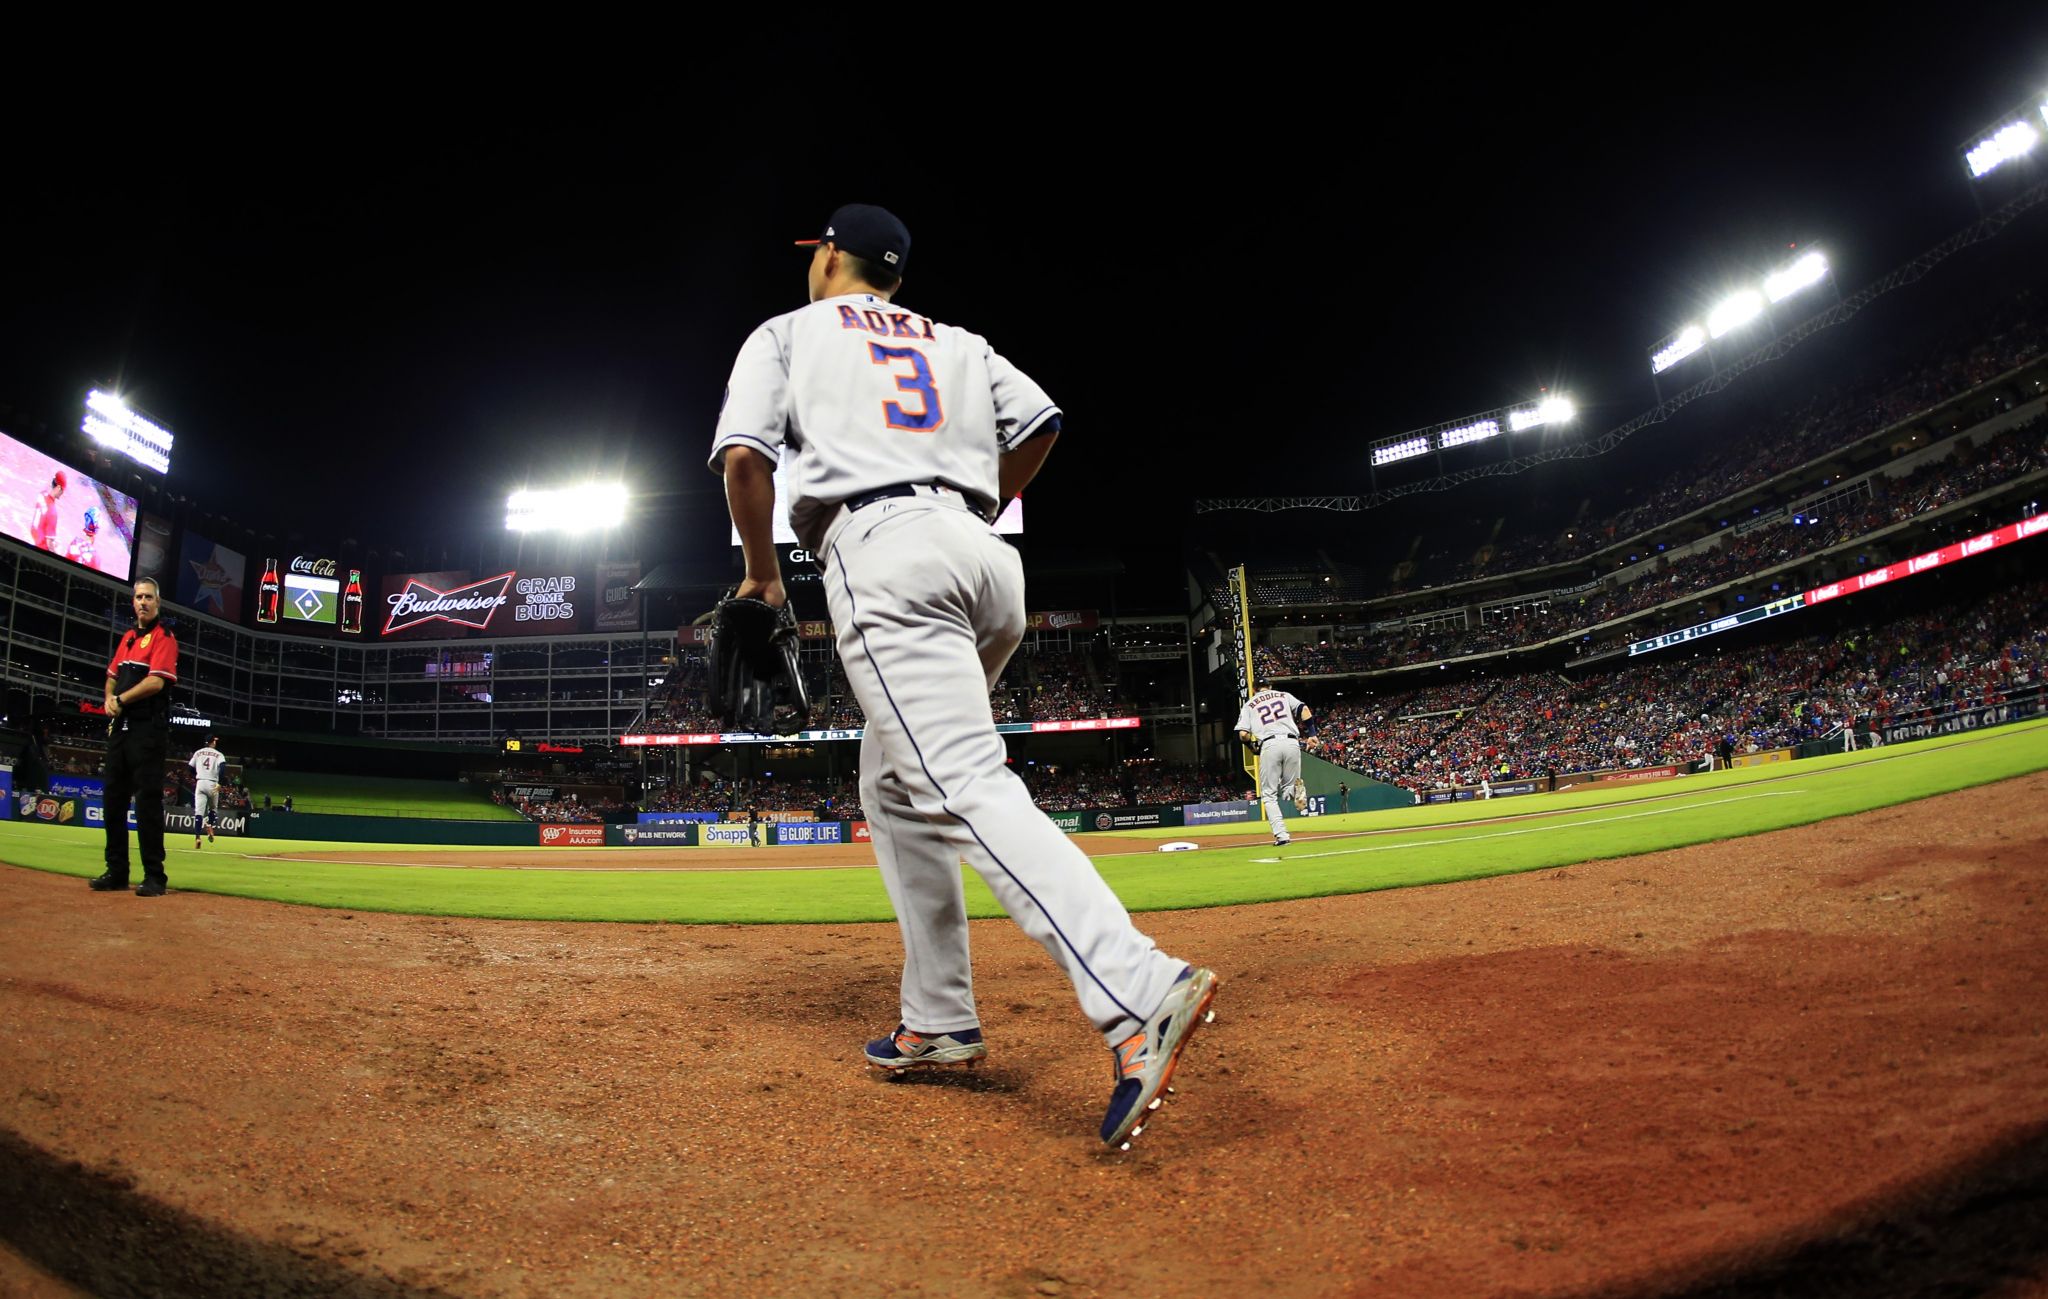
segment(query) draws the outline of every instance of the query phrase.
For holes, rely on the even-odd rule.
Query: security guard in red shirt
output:
[[[176,682],[177,646],[174,636],[159,622],[160,596],[157,581],[146,577],[135,582],[132,600],[137,625],[123,635],[108,668],[104,703],[111,724],[105,769],[104,820],[106,835],[106,872],[89,883],[96,892],[125,890],[130,879],[126,811],[131,796],[134,800],[144,879],[134,892],[140,897],[161,897],[167,890],[162,792],[168,736],[169,687]]]

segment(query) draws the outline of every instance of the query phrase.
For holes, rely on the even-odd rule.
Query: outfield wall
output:
[[[531,822],[447,820],[418,817],[384,817],[280,811],[275,809],[247,813],[246,837],[350,842],[535,847],[539,841],[539,828]]]

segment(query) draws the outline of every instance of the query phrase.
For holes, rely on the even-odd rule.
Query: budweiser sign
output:
[[[388,635],[437,620],[476,630],[483,630],[497,610],[508,602],[507,592],[515,573],[509,571],[496,576],[443,590],[415,577],[407,580],[403,588],[387,597],[391,609],[382,633]]]

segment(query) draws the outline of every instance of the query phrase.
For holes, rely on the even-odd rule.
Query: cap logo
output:
[[[898,255],[894,252],[885,252],[883,255],[885,261],[893,265],[898,262]]]
[[[836,234],[835,227],[828,226],[825,232],[826,236],[832,236]]]

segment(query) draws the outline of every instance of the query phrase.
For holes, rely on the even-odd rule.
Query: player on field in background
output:
[[[1256,751],[1259,761],[1260,795],[1276,845],[1285,846],[1290,842],[1280,810],[1280,798],[1293,796],[1301,771],[1300,728],[1312,720],[1313,714],[1296,696],[1269,688],[1254,693],[1243,706],[1235,728],[1241,741]]]
[[[195,773],[194,811],[195,815],[195,848],[203,847],[200,835],[203,828],[205,840],[212,841],[215,837],[214,814],[219,804],[219,777],[225,766],[226,758],[217,748],[218,736],[209,736],[205,746],[195,751],[188,763]]]

